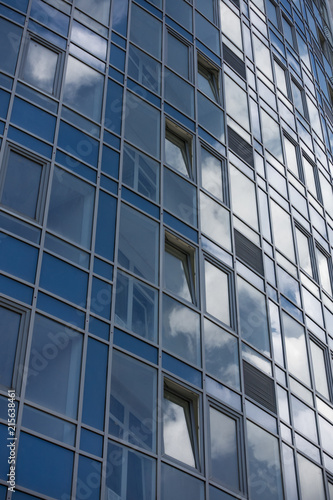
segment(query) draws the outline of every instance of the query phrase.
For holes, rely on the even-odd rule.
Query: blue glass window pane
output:
[[[8,134],[8,138],[19,143],[24,146],[51,159],[52,153],[52,146],[48,145],[32,136],[10,125]]]
[[[126,37],[127,35],[127,29],[128,7],[128,0],[113,0],[113,4],[112,21],[112,28],[122,35]],[[113,33],[112,35],[112,39],[117,37]],[[123,45],[120,43],[121,47]]]
[[[209,23],[202,15],[197,12],[196,15],[196,33],[198,38],[210,49],[215,53],[219,55],[220,53],[220,43],[219,30]],[[207,3],[210,0],[206,0]]]
[[[30,15],[38,21],[44,24],[50,28],[54,31],[66,37],[68,33],[69,17],[62,13],[58,10],[45,3],[40,0],[33,0]]]
[[[124,73],[125,70],[125,52],[115,45],[113,44],[111,45],[110,60],[110,64],[114,66]]]
[[[26,393],[27,399],[55,411],[75,418],[77,413],[78,396],[81,362],[82,335],[74,330],[37,314],[35,321],[29,365],[29,374]]]
[[[103,447],[103,437],[95,433],[84,428],[81,428],[80,441],[80,449],[82,450],[100,457],[102,455]]]
[[[56,73],[59,62],[60,54],[39,43],[35,39],[30,39],[26,55],[22,72],[22,79],[34,86],[42,90],[51,94],[55,94],[55,83]]]
[[[165,167],[164,170],[164,205],[166,210],[168,210],[185,222],[197,226],[197,211],[196,188],[185,180]]]
[[[95,277],[93,279],[91,295],[91,303],[90,308],[92,313],[96,314],[103,317],[108,320],[110,320],[111,310],[111,301],[112,289],[111,285]]]
[[[69,55],[64,88],[64,102],[78,111],[96,121],[99,121],[101,116],[101,111],[103,91],[104,76],[85,64],[79,61],[73,57]]]
[[[105,24],[108,24],[108,20],[110,11],[110,0],[77,0],[76,7],[82,10],[88,14],[92,17]]]
[[[198,104],[198,116],[200,125],[205,128],[219,140],[219,141],[224,142],[224,115],[223,111],[205,97],[199,93],[197,94]]]
[[[131,20],[130,39],[141,48],[155,57],[161,59],[162,26],[161,22],[136,5],[134,3],[131,10]]]
[[[90,459],[81,455],[79,458],[78,472],[78,476],[76,490],[76,498],[83,498],[86,500],[99,500],[100,498],[101,467],[101,463]]]
[[[182,26],[187,30],[192,31],[192,7],[184,0],[166,0],[166,14],[173,18]]]
[[[117,200],[113,197],[108,195],[101,190],[99,194],[98,213],[95,245],[95,251],[102,256],[113,261],[114,255],[114,239],[116,219]]]
[[[58,146],[86,163],[88,163],[97,168],[98,148],[98,142],[94,139],[66,123],[61,120],[60,124],[58,140]],[[72,170],[75,163],[75,159],[72,164]]]
[[[180,110],[192,118],[194,117],[194,91],[193,87],[176,75],[170,71],[164,68],[164,70],[165,97],[175,108]]]
[[[159,243],[158,239],[159,231],[159,224],[123,203],[121,209],[119,231],[120,230],[118,256],[120,265],[142,277],[156,283],[158,279],[158,251]]]
[[[81,24],[74,20],[71,29],[71,41],[83,47],[90,52],[101,59],[105,60],[106,56],[107,48],[107,41],[99,35]],[[94,17],[95,17],[96,12],[95,10]]]
[[[16,97],[14,102],[11,119],[13,123],[25,129],[30,132],[39,136],[46,141],[53,142],[56,120],[56,118],[48,113]]]
[[[13,380],[16,352],[22,316],[17,312],[1,306],[0,309],[0,338],[2,347],[0,353],[0,387],[3,386],[9,388],[13,388]]]
[[[161,64],[156,61],[152,58],[137,48],[130,44],[129,54],[128,75],[135,80],[152,91],[160,94],[161,76]]]
[[[200,319],[198,314],[187,307],[172,299],[165,294],[163,297],[163,313],[162,332],[163,348],[168,350],[178,356],[182,357],[187,361],[196,365],[201,364],[200,333]]]
[[[17,484],[55,498],[70,497],[71,485],[73,466],[73,453],[56,445],[22,432],[20,438],[20,445],[17,462]]]
[[[156,488],[156,466],[155,461],[151,458],[122,446],[117,445],[110,442],[108,448],[108,462],[107,460],[108,469],[112,470],[112,474],[107,475],[106,484],[106,492],[107,498],[119,498],[141,500],[154,500]]]
[[[76,426],[70,423],[51,415],[30,407],[26,405],[24,408],[22,424],[23,426],[50,437],[70,445],[74,446],[76,431]]]
[[[157,373],[155,369],[151,367],[117,351],[113,351],[113,356],[111,380],[111,391],[110,410],[109,433],[128,442],[136,445],[148,450],[154,451],[156,447],[156,405]]]
[[[43,258],[40,281],[40,286],[51,292],[79,305],[84,306],[86,302],[88,278],[87,274],[79,269],[48,254],[44,253]]]
[[[37,211],[40,187],[43,165],[29,158],[23,156],[14,151],[10,150],[9,153],[1,197],[1,203],[6,206],[16,211],[33,219],[37,218]]]
[[[209,499],[212,500],[235,500],[235,497],[233,497],[226,493],[211,486],[210,485],[209,492]]]
[[[21,38],[22,33],[22,29],[16,25],[2,18],[0,21],[0,68],[4,71],[9,73],[13,75],[15,71]]]
[[[103,172],[117,179],[118,179],[119,169],[119,153],[111,149],[104,145],[103,147],[102,158],[102,163],[101,167]]]
[[[89,325],[89,332],[105,340],[109,340],[109,334],[110,326],[106,323],[97,318],[90,316]]]
[[[108,350],[107,346],[90,338],[88,340],[88,347],[85,376],[83,401],[82,420],[84,423],[93,427],[103,430],[105,407],[105,390],[108,354]]]
[[[85,182],[57,167],[54,172],[48,218],[48,228],[54,231],[65,238],[86,248],[90,248],[92,222],[94,203],[94,188]]]
[[[38,253],[38,249],[31,246],[23,242],[2,233],[0,233],[1,242],[0,251],[0,268],[18,277],[30,282],[34,282],[35,277]]]
[[[63,302],[41,292],[39,292],[37,302],[37,307],[40,309],[69,323],[75,327],[84,328],[85,317],[85,313]]]
[[[8,480],[7,474],[9,469],[8,460],[8,450],[10,449],[5,446],[3,444],[0,448],[0,478],[6,481]],[[8,433],[8,427],[4,425],[0,424],[0,438],[2,443],[7,443]],[[6,413],[6,420],[7,418],[7,411]]]
[[[9,5],[12,7],[22,11],[22,12],[26,12],[29,1],[30,0],[5,0],[2,2]]]
[[[105,126],[113,132],[120,135],[121,133],[122,116],[123,106],[123,87],[112,80],[109,79],[108,82],[107,99],[105,113]]]
[[[126,328],[143,337],[156,342],[158,325],[158,295],[157,291],[145,284],[119,271],[118,271],[116,291],[115,321],[118,326]]]
[[[9,93],[4,91],[5,90],[0,90],[0,116],[5,119],[7,116],[8,109],[10,97],[10,95]],[[2,130],[1,135],[3,134],[3,130]],[[4,128],[3,124],[2,126],[2,129]]]
[[[168,465],[162,463],[161,496],[162,500],[183,500],[184,498],[194,500],[204,500],[204,483],[198,479]]]
[[[5,276],[0,275],[0,292],[10,296],[28,304],[32,304],[33,289],[27,286],[9,278]]]
[[[149,154],[159,158],[160,154],[160,112],[152,106],[128,91],[127,94],[125,117],[125,138],[136,146],[142,149]]]

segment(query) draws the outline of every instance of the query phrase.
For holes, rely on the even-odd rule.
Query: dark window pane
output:
[[[10,151],[4,178],[3,188],[1,198],[1,203],[6,206],[16,211],[33,219],[37,218],[37,212],[40,186],[43,166],[36,162],[13,151]]]
[[[164,171],[164,205],[166,209],[173,213],[185,222],[197,226],[197,220],[196,193],[196,188],[178,175],[165,168]]]
[[[162,473],[161,496],[162,500],[182,500],[186,499],[197,500],[204,500],[204,483],[198,479],[168,465],[162,463]]]
[[[110,0],[76,0],[76,6],[80,9],[87,13],[94,18],[95,18],[101,22],[108,24],[108,19],[110,8]]]
[[[161,22],[136,5],[134,3],[131,10],[131,18],[130,39],[141,48],[155,57],[159,59],[161,58],[162,26]]]
[[[180,41],[180,40],[169,33],[167,33],[167,64],[175,71],[185,78],[189,79],[190,75],[189,70],[190,70],[189,51],[189,47]]]
[[[0,333],[1,345],[2,347],[0,351],[0,386],[4,386],[8,388],[13,388],[13,378],[17,346],[19,335],[21,320],[21,314],[4,307],[0,307]]]

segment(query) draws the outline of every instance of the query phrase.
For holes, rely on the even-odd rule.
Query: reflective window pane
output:
[[[320,279],[321,284],[325,291],[332,295],[332,288],[330,276],[330,273],[328,257],[317,247],[316,246],[316,250],[318,265],[318,267]]]
[[[130,44],[129,50],[128,73],[129,76],[134,79],[153,92],[160,93],[161,79],[161,65],[156,61],[152,58],[137,48]]]
[[[156,447],[156,402],[157,380],[156,370],[147,365],[136,360],[124,354],[114,350],[113,355],[111,379],[111,388],[109,433],[130,443],[145,449],[154,451]]]
[[[220,141],[224,142],[224,114],[222,110],[201,94],[197,93],[198,114],[199,124],[206,129],[212,134]]]
[[[310,339],[310,345],[312,362],[315,382],[315,385],[318,392],[328,399],[329,399],[329,392],[327,376],[325,358],[323,349]]]
[[[199,90],[200,90],[213,100],[217,102],[219,101],[218,78],[217,72],[206,67],[202,64],[198,63],[197,82]]]
[[[269,49],[260,41],[258,37],[253,36],[253,43],[255,55],[256,64],[259,69],[269,78],[273,81],[270,53]]]
[[[213,408],[210,408],[210,464],[212,477],[233,490],[239,490],[240,486],[239,469],[238,444],[236,424],[235,420],[220,412]]]
[[[167,32],[167,41],[166,45],[167,55],[167,65],[186,79],[190,79],[190,66],[189,51],[189,47],[169,32]]]
[[[299,177],[298,164],[298,162],[296,152],[296,148],[292,142],[288,140],[285,136],[283,136],[284,144],[286,159],[286,164],[289,170],[297,177]]]
[[[272,200],[271,203],[271,209],[272,223],[274,239],[276,247],[284,253],[289,258],[294,262],[295,258],[293,238],[291,224],[290,215],[286,212],[278,205]]]
[[[190,142],[179,136],[167,129],[165,136],[165,162],[170,166],[184,175],[190,178],[192,169],[191,166],[191,146]]]
[[[72,25],[71,32],[71,41],[72,41],[83,47],[98,57],[104,60],[106,57],[107,45],[107,41],[96,33],[74,20]]]
[[[302,456],[298,454],[297,456],[298,462],[301,490],[302,500],[313,500],[314,498],[317,500],[325,500],[326,497],[324,489],[323,480],[322,470],[317,466]]]
[[[312,266],[310,253],[309,242],[309,238],[301,231],[296,227],[295,234],[296,232],[296,237],[298,253],[299,259],[300,267],[310,275],[313,276]]]
[[[303,164],[305,180],[307,187],[314,195],[315,196],[317,196],[317,191],[315,177],[314,170],[314,166],[303,156],[302,161],[303,159]]]
[[[163,299],[162,336],[163,347],[175,354],[196,365],[201,364],[200,335],[200,319],[199,314],[164,294]]]
[[[239,310],[240,329],[242,337],[245,340],[261,351],[268,355],[270,354],[270,347],[265,296],[251,285],[238,276],[237,284],[238,288]]]
[[[71,241],[87,248],[90,247],[92,223],[94,203],[94,188],[89,184],[57,167],[54,172],[48,218],[48,228]]]
[[[159,198],[160,170],[159,164],[155,161],[139,151],[127,145],[124,145],[123,168],[122,182],[153,201],[158,202]]]
[[[274,63],[274,67],[275,71],[277,88],[281,91],[287,96],[288,94],[286,82],[286,76],[285,71],[275,60]]]
[[[240,387],[239,376],[239,367],[238,344],[237,339],[230,334],[207,319],[205,317],[204,322],[204,340],[205,350],[206,370],[225,384],[229,385],[237,389]]]
[[[222,1],[220,3],[221,24],[222,32],[241,50],[243,50],[242,38],[241,29],[241,25],[239,17]]]
[[[3,183],[1,197],[1,203],[5,206],[33,219],[38,219],[38,213],[43,165],[31,159],[21,155],[14,151],[10,150],[5,171],[3,175]]]
[[[227,75],[225,75],[225,91],[226,109],[228,114],[236,121],[248,131],[250,131],[249,114],[247,96],[246,92],[240,87]]]
[[[217,158],[203,148],[201,148],[201,177],[202,187],[212,194],[214,196],[222,201],[224,200],[223,191],[223,180],[222,165],[222,161]]]
[[[76,419],[79,390],[79,384],[81,368],[82,342],[82,334],[45,317],[37,315],[35,321],[29,365],[29,371],[33,376],[29,377],[27,384],[26,395],[27,399],[45,407]]]
[[[288,367],[291,374],[293,374],[308,385],[310,385],[310,379],[308,362],[304,328],[286,313],[282,313],[282,322],[284,331],[286,352]]]
[[[165,390],[163,402],[163,437],[164,453],[195,468],[195,454],[193,446],[193,423],[191,413],[191,402],[176,395],[171,392]]]
[[[302,92],[299,87],[295,84],[293,80],[292,79],[291,84],[294,102],[295,107],[297,111],[299,111],[304,117],[304,107],[302,95]]]
[[[296,430],[300,432],[305,436],[315,442],[318,442],[318,436],[317,432],[315,414],[313,410],[292,395],[291,400],[291,404],[293,419],[294,426]]]
[[[227,273],[224,272],[205,260],[205,283],[206,305],[206,311],[227,325],[231,324],[229,300],[229,281]]]
[[[232,206],[234,213],[240,217],[246,222],[258,231],[258,221],[257,206],[255,190],[255,186],[253,182],[239,170],[234,167],[235,166],[230,165],[230,180],[231,184]]]
[[[192,31],[192,8],[186,0],[166,0],[165,4],[166,14],[174,19],[182,26],[187,30]]]
[[[262,122],[262,130],[264,146],[279,160],[282,162],[283,161],[282,148],[281,142],[280,131],[278,123],[271,118],[272,117],[262,110],[261,114]]]
[[[165,99],[172,105],[177,109],[188,115],[192,118],[194,118],[194,89],[191,85],[175,74],[171,71],[166,68],[165,67],[164,71]]]
[[[154,500],[156,497],[156,467],[155,460],[145,455],[110,441],[108,446],[106,470],[113,473],[106,473],[106,499],[124,499],[147,500]],[[136,480],[132,481],[135,476]],[[91,484],[95,485],[95,481]]]
[[[119,229],[119,240],[118,257],[120,265],[142,277],[156,283],[158,278],[158,240],[159,228],[157,223],[127,205],[123,204],[121,206]]]
[[[126,274],[118,271],[117,277],[115,315],[115,321],[118,326],[126,328],[143,337],[156,342],[158,323],[158,294],[156,290]]]
[[[135,95],[127,91],[126,100],[125,123],[125,138],[139,148],[155,157],[159,158],[160,154],[160,112],[152,106]]]
[[[101,22],[108,24],[108,18],[110,10],[110,4],[109,0],[76,0],[76,6],[88,14],[92,17],[95,18]]]
[[[251,498],[258,500],[284,500],[282,487],[280,457],[278,444],[278,440],[273,436],[251,422],[247,421],[248,452],[249,470],[251,480],[249,483]]]
[[[165,288],[182,298],[190,302],[195,302],[194,291],[193,272],[190,257],[187,253],[171,245],[166,243],[164,257],[164,284]]]
[[[135,4],[132,5],[131,12],[131,18],[130,37],[131,41],[153,56],[159,59],[161,58],[162,24],[155,18]]]
[[[166,168],[164,168],[164,205],[165,209],[171,212],[185,222],[195,226],[197,225],[196,188],[178,175]]]
[[[15,71],[19,50],[21,39],[22,32],[22,28],[14,24],[3,18],[0,18],[0,65],[1,69],[12,75],[16,72]]]
[[[34,86],[51,94],[55,93],[55,81],[56,73],[59,57],[59,53],[58,53],[30,38],[26,56],[24,63],[22,74],[22,78],[27,82]]]
[[[99,121],[101,116],[101,112],[103,92],[104,76],[85,64],[79,61],[73,57],[69,55],[63,95],[64,103],[72,107],[76,110],[94,120]]]
[[[227,249],[231,251],[230,219],[230,215],[227,210],[202,192],[200,194],[200,204],[201,226],[201,231]]]

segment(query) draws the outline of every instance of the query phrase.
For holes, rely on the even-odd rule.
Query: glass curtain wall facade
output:
[[[332,255],[333,237],[333,113],[332,38],[328,11],[323,0],[1,0],[0,5],[0,344],[0,500],[76,500],[333,500],[333,281]],[[15,468],[9,469],[8,426],[8,391],[15,392]],[[15,494],[7,481],[15,475]]]

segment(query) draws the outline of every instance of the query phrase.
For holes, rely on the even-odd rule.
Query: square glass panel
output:
[[[41,90],[51,94],[55,94],[56,73],[60,54],[45,46],[33,39],[29,39],[27,51],[22,72],[22,78],[27,82]]]

